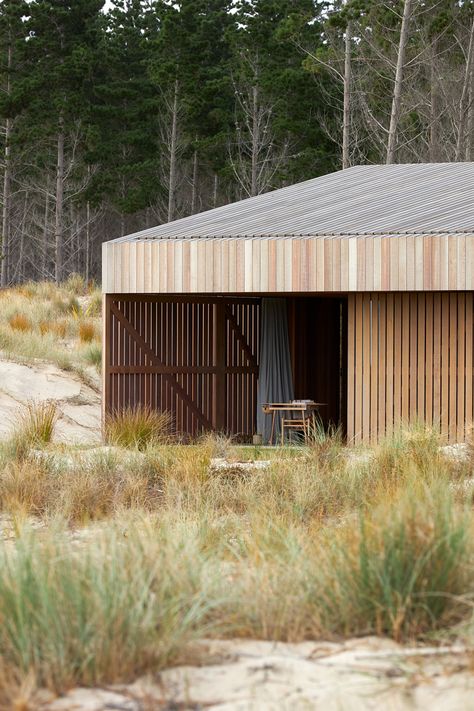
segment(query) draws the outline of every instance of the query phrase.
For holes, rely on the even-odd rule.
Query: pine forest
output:
[[[61,282],[73,272],[99,282],[101,242],[352,165],[364,163],[471,161],[474,155],[474,2],[470,0],[217,0],[2,0],[0,7],[0,128],[1,286],[42,278]]]

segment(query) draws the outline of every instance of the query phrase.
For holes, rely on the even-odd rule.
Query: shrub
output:
[[[135,408],[129,407],[109,415],[105,418],[105,437],[108,442],[120,446],[144,450],[147,446],[165,442],[169,440],[172,424],[172,417],[169,412],[156,410],[144,406]]]
[[[89,321],[82,321],[79,326],[79,337],[81,342],[86,343],[91,343],[94,339],[96,335],[96,331],[94,325]]]
[[[20,313],[16,313],[9,318],[8,322],[11,328],[16,331],[27,332],[32,330],[32,325],[30,319],[24,315]]]

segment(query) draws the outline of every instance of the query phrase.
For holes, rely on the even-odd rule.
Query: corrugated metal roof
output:
[[[126,236],[114,241],[130,241],[169,238],[339,235],[458,233],[474,232],[474,163],[452,163],[430,164],[419,164],[358,166],[220,207]]]

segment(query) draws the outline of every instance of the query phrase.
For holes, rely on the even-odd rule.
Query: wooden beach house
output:
[[[245,440],[261,430],[262,403],[276,401],[285,392],[294,399],[324,403],[319,412],[324,423],[341,424],[350,442],[375,441],[403,423],[421,421],[439,426],[448,442],[464,441],[473,421],[474,273],[474,163],[357,166],[197,214],[103,244],[104,340],[103,358],[104,408],[109,411],[142,404],[172,412],[177,432],[194,437],[207,428],[223,431]]]

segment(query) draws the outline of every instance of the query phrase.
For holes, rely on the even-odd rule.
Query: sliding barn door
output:
[[[149,297],[114,296],[106,295],[105,300],[104,372],[104,406],[107,411],[112,412],[128,407],[146,406],[171,413],[177,433],[194,437],[207,430],[214,429],[247,438],[255,431],[256,386],[258,373],[259,300],[187,299],[159,300]]]
[[[348,296],[348,439],[357,442],[375,442],[402,424],[422,422],[439,428],[445,440],[451,442],[464,442],[473,423],[473,292],[414,293],[356,294]]]

